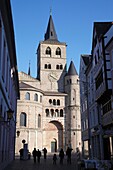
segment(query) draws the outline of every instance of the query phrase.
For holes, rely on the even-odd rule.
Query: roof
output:
[[[78,74],[74,65],[73,61],[71,61],[67,74],[68,75],[78,75]]]
[[[57,36],[54,25],[53,20],[51,15],[50,15],[48,24],[47,29],[45,35],[45,42],[47,40],[54,41],[58,41]]]
[[[83,59],[84,63],[86,66],[90,63],[90,59],[91,55],[81,55],[82,59]]]
[[[102,35],[103,35],[108,31],[112,24],[112,22],[94,22],[94,27],[96,30],[98,38],[99,37]]]

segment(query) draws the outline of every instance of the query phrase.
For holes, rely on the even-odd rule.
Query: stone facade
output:
[[[52,39],[46,40],[40,42],[37,51],[37,78],[34,78],[27,74],[22,72],[19,73],[20,89],[20,100],[18,100],[17,115],[17,130],[20,132],[20,136],[16,138],[16,154],[18,154],[20,149],[23,145],[22,141],[24,138],[27,144],[28,144],[28,148],[31,153],[33,151],[34,147],[41,150],[45,147],[47,148],[48,152],[58,152],[62,147],[65,151],[68,146],[71,146],[75,152],[77,147],[81,147],[81,133],[80,106],[79,85],[76,81],[79,79],[78,74],[73,74],[76,73],[75,68],[72,62],[71,62],[70,66],[73,71],[71,72],[72,76],[66,69],[66,43],[62,43],[55,39],[50,40]],[[51,28],[53,32],[53,36],[55,30]],[[50,18],[50,24],[52,22]]]

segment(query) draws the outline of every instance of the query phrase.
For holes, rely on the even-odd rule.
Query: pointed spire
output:
[[[78,75],[78,74],[74,65],[73,61],[71,61],[68,71],[67,75]]]
[[[30,60],[29,63],[28,75],[30,75]]]
[[[58,41],[57,36],[54,25],[51,13],[50,16],[47,28],[45,35],[45,42],[47,40],[54,41]],[[51,12],[51,11],[50,10],[50,12]]]

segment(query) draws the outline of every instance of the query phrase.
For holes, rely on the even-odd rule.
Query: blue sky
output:
[[[18,68],[19,71],[28,72],[29,60],[31,64],[31,75],[36,78],[36,74],[37,68],[36,70],[37,61],[36,52],[38,45],[40,41],[44,40],[44,35],[46,31],[50,13],[50,9],[52,6],[52,15],[56,31],[58,38],[58,40],[62,42],[66,42],[67,46],[67,64],[69,64],[72,59],[73,61],[78,72],[79,72],[80,56],[82,54],[90,54],[91,52],[92,39],[93,27],[93,22],[108,21],[113,21],[113,0],[11,0],[11,4],[13,17],[13,20],[15,36],[16,49]]]

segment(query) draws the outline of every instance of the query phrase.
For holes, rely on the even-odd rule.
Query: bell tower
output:
[[[44,37],[44,41],[41,41],[39,44],[37,51],[37,79],[39,79],[41,83],[42,90],[47,91],[65,92],[64,91],[64,77],[66,73],[66,43],[62,42],[61,42],[58,40],[54,25],[52,17],[52,15],[50,15],[48,24],[46,32]]]

